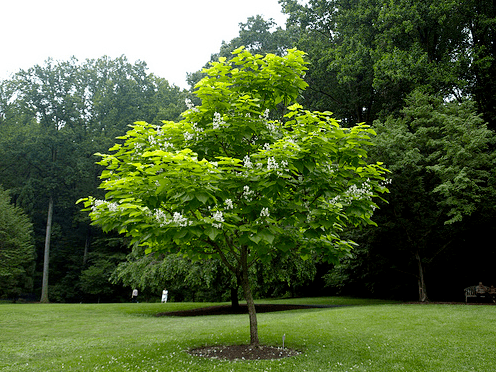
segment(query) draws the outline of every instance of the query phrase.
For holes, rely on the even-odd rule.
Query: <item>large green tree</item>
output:
[[[42,296],[44,302],[48,301],[48,272],[52,273],[50,285],[56,285],[56,300],[76,300],[74,288],[81,270],[88,264],[93,264],[88,259],[92,244],[101,232],[89,226],[89,221],[74,204],[81,194],[96,193],[101,167],[95,164],[94,152],[107,150],[115,141],[115,137],[125,133],[130,123],[135,120],[146,120],[153,123],[166,119],[176,120],[185,108],[184,99],[187,94],[163,79],[148,73],[145,62],[129,63],[125,57],[113,59],[104,57],[94,60],[78,61],[74,58],[67,61],[48,60],[42,65],[38,65],[26,70],[21,70],[10,79],[1,82],[0,93],[0,125],[3,135],[0,142],[0,183],[10,190],[14,201],[25,209],[33,220],[39,257],[45,257]],[[52,259],[55,264],[50,271],[48,264]]]
[[[493,250],[486,245],[478,243],[481,231],[473,225],[486,226],[485,239],[492,235],[489,221],[494,218],[495,155],[493,149],[496,142],[496,136],[484,123],[483,119],[477,114],[474,101],[446,102],[440,97],[416,91],[406,99],[406,105],[399,115],[392,115],[384,121],[375,121],[373,127],[378,133],[374,139],[375,145],[369,152],[372,158],[381,158],[392,172],[388,205],[384,205],[375,216],[380,227],[356,238],[362,247],[356,260],[347,260],[341,269],[341,279],[332,273],[329,277],[331,283],[345,286],[351,282],[362,281],[362,288],[367,285],[381,295],[389,291],[389,295],[412,299],[417,284],[420,301],[428,301],[428,283],[435,283],[437,297],[452,298],[457,292],[461,295],[466,272],[482,278],[487,267],[483,261],[494,256]],[[474,252],[466,252],[467,246],[474,246]],[[473,276],[466,279],[477,281]]]
[[[29,219],[20,208],[10,204],[10,195],[0,187],[0,297],[13,297],[15,301],[21,293],[26,293],[32,290],[33,282],[35,253],[33,241],[33,229],[32,224]]]
[[[470,1],[462,2],[447,0],[442,1],[424,0],[417,1],[403,0],[398,1],[374,0],[313,0],[303,3],[296,0],[280,0],[284,12],[289,15],[288,25],[301,29],[297,46],[309,52],[311,65],[306,78],[311,88],[304,95],[310,107],[321,110],[333,110],[338,118],[351,123],[364,121],[370,123],[374,120],[400,111],[406,96],[419,87],[450,99],[454,97],[459,100],[472,95],[489,126],[493,127],[495,90],[494,78],[495,54],[494,40],[495,8],[493,2]]]
[[[317,252],[327,261],[335,261],[352,250],[353,242],[341,239],[340,232],[345,226],[372,224],[371,217],[376,206],[373,198],[386,190],[381,184],[385,170],[378,164],[367,164],[364,146],[370,142],[371,129],[362,125],[345,130],[327,113],[305,111],[298,103],[290,106],[284,122],[268,120],[269,112],[280,103],[291,104],[306,86],[300,75],[306,70],[303,51],[291,50],[283,57],[254,55],[240,47],[231,60],[221,59],[206,71],[207,76],[197,84],[195,93],[202,102],[199,106],[190,106],[181,122],[165,122],[161,127],[139,122],[123,137],[124,143],[113,147],[100,163],[108,168],[102,173],[102,186],[107,192],[105,201],[90,198],[84,200],[94,222],[107,230],[115,229],[132,237],[132,241],[147,246],[149,251],[179,252],[188,257],[203,258],[218,257],[241,284],[249,311],[251,345],[259,345],[256,314],[249,278],[249,268],[258,261],[266,262],[277,253],[297,252],[303,258]]]

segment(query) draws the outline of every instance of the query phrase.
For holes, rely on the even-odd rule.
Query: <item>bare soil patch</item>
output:
[[[230,360],[261,360],[278,359],[295,356],[302,352],[294,349],[262,345],[256,347],[249,345],[217,345],[215,346],[208,346],[192,349],[188,351],[189,354],[200,357]],[[164,312],[156,314],[156,316],[180,316],[184,317],[193,316],[218,315],[241,314],[248,314],[248,310],[247,305],[242,304],[237,307],[232,307],[231,305],[215,306],[199,308],[189,310],[179,311]],[[273,304],[256,304],[256,312],[261,313],[292,310],[301,309],[337,307],[342,305],[327,306],[311,305],[295,305]]]

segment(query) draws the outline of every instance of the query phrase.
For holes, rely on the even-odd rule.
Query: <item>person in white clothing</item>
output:
[[[136,289],[135,288],[132,292],[132,302],[134,303],[138,303],[138,290]]]
[[[164,288],[164,289],[162,293],[162,297],[161,301],[162,303],[166,303],[168,298],[168,290]]]

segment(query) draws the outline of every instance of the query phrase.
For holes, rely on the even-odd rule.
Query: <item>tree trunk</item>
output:
[[[250,326],[250,345],[255,347],[259,346],[258,331],[256,312],[255,306],[250,286],[248,274],[248,247],[245,246],[241,248],[241,264],[242,268],[241,279],[241,283],[243,290],[248,309],[249,314]]]
[[[86,237],[84,250],[83,257],[83,267],[85,267],[87,262],[89,249],[90,241],[90,235],[89,228],[86,235]]]
[[[40,302],[43,303],[49,303],[48,294],[48,275],[49,271],[50,243],[52,225],[53,209],[53,197],[50,195],[49,202],[47,221],[44,254],[43,274],[42,285],[42,292]]]
[[[231,287],[230,291],[231,293],[231,303],[233,308],[239,308],[238,292],[238,288],[236,287]]]
[[[419,301],[422,302],[428,302],[429,300],[426,293],[426,287],[424,275],[424,271],[419,253],[418,254],[418,250],[416,253],[416,257],[418,265],[419,275],[418,279],[419,295]]]

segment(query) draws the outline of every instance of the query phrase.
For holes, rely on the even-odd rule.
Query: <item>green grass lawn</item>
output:
[[[260,303],[339,304],[364,305],[333,308],[310,309],[258,314],[259,333],[262,344],[282,345],[282,335],[286,335],[286,346],[302,350],[299,356],[279,360],[259,361],[223,361],[190,356],[185,350],[198,346],[221,344],[243,344],[249,341],[248,315],[225,315],[181,318],[177,317],[154,317],[154,313],[211,305],[203,303],[129,304],[0,304],[0,371],[273,371],[381,371],[496,371],[496,306],[438,305],[407,305],[342,298],[313,298],[308,299],[259,301]]]

